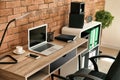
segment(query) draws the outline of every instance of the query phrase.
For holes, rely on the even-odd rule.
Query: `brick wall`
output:
[[[12,50],[14,49],[16,45],[23,45],[27,44],[27,32],[28,28],[29,28],[40,25],[45,23],[48,24],[48,31],[55,31],[55,35],[59,33],[60,33],[61,27],[62,27],[67,24],[68,24],[68,17],[70,6],[70,2],[73,1],[84,1],[85,3],[85,16],[91,15],[94,16],[96,11],[102,9],[104,9],[104,5],[105,1],[103,0],[0,0],[0,39],[2,35],[5,28],[7,24],[11,19],[16,18],[28,12],[35,11],[39,12],[40,13],[34,16],[28,17],[26,17],[21,19],[16,21],[16,22],[11,23],[8,30],[7,29],[7,34],[5,36],[2,46],[0,48],[0,53],[6,52],[7,51]]]

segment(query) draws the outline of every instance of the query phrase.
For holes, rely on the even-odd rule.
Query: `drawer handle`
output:
[[[67,55],[67,54],[63,56],[64,57],[68,56]]]

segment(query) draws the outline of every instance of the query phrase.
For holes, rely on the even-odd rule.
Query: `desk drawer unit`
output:
[[[76,49],[73,50],[67,54],[63,56],[57,60],[50,64],[50,72],[54,71],[55,70],[68,61],[76,55]]]

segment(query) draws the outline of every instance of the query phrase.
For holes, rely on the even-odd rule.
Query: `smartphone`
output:
[[[31,54],[28,54],[27,56],[35,59],[39,59],[41,57],[39,55],[33,54],[29,53]]]

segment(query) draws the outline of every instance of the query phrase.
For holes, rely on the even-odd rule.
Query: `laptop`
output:
[[[44,24],[36,27],[30,28],[28,30],[28,49],[31,51],[41,54],[45,55],[49,55],[53,53],[62,48],[64,47],[50,42],[47,42],[47,24]]]

